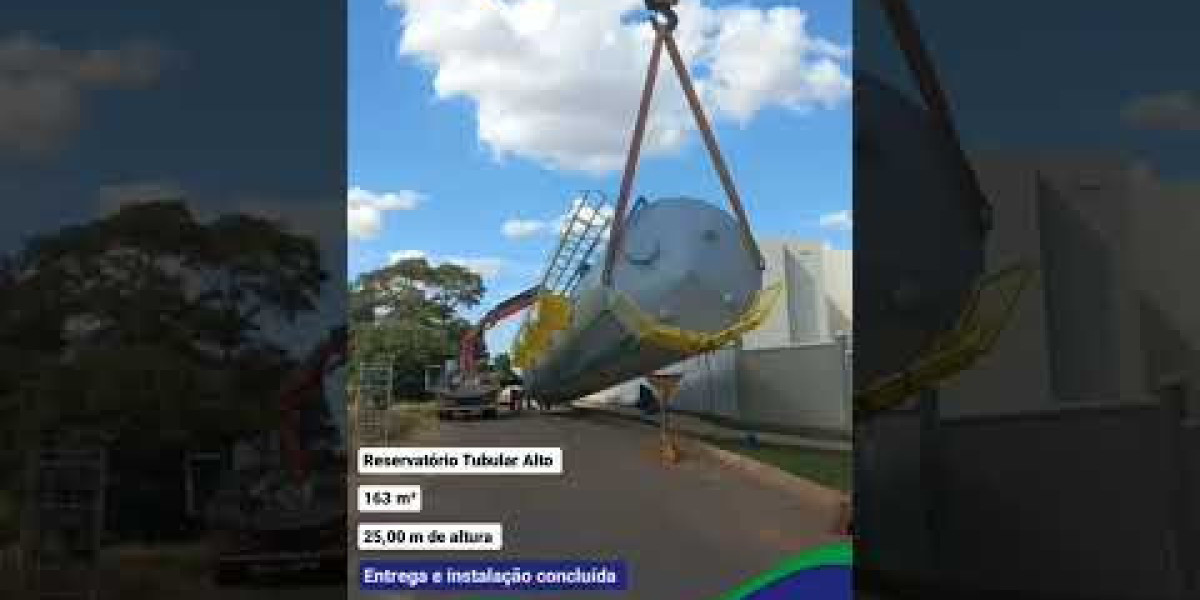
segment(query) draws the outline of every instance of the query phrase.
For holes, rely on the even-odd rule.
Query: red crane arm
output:
[[[476,361],[483,344],[482,339],[483,333],[499,322],[517,313],[533,304],[536,300],[541,290],[541,286],[535,286],[501,302],[482,317],[477,325],[466,332],[460,342],[459,364],[462,374],[472,374],[476,372],[477,365]]]
[[[301,414],[315,391],[318,396],[322,393],[326,375],[346,360],[348,353],[347,338],[344,330],[339,329],[324,342],[284,387],[280,395],[281,422],[280,435],[282,449],[292,475],[299,481],[306,477],[311,466],[311,458],[305,449],[298,430]]]

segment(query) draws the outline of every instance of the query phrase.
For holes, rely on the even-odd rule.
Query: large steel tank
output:
[[[561,403],[605,389],[687,358],[688,350],[652,342],[640,330],[634,314],[680,330],[710,334],[721,332],[737,323],[754,303],[762,286],[762,275],[756,254],[744,243],[739,225],[729,213],[707,202],[687,197],[671,197],[637,205],[627,218],[623,247],[616,255],[611,287],[602,284],[602,269],[598,265],[582,278],[571,299],[570,325],[554,333],[537,363],[523,374],[527,392],[545,404]]]
[[[856,392],[866,391],[883,378],[902,373],[933,341],[954,328],[977,281],[984,271],[986,234],[981,222],[980,199],[973,189],[952,142],[938,128],[927,110],[907,95],[866,72],[856,71],[854,108],[855,132],[854,376]],[[925,571],[922,546],[921,463],[911,455],[920,436],[916,419],[856,418],[854,443],[855,527],[862,550],[856,561],[871,568],[898,572]]]
[[[856,71],[854,108],[855,130],[854,150],[855,228],[854,263],[854,388],[861,390],[908,367],[933,341],[953,328],[984,269],[985,223],[981,222],[981,200],[973,189],[952,142],[936,126],[927,110],[898,90],[866,72]]]

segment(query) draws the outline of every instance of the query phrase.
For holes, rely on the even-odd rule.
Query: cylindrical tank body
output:
[[[709,333],[721,332],[737,322],[754,301],[762,283],[762,274],[755,255],[745,245],[737,222],[730,214],[709,203],[690,197],[664,198],[635,207],[628,218],[621,251],[616,255],[611,288],[602,284],[602,269],[598,266],[583,278],[574,296],[570,326],[554,334],[547,350],[523,376],[528,394],[547,404],[564,402],[602,390],[687,358],[686,351],[656,345],[643,338],[620,308],[625,301],[661,324],[689,331]]]
[[[912,98],[866,72],[856,70],[854,109],[855,146],[854,193],[855,197],[854,300],[854,388],[865,390],[882,378],[900,373],[937,337],[953,329],[978,277],[984,272],[986,233],[981,226],[979,200],[949,138],[939,131],[928,111]],[[910,455],[909,444],[920,436],[916,420],[880,418],[855,419],[855,528],[865,550],[855,560],[894,572],[925,571],[927,562],[921,552],[913,552],[913,534],[923,535],[919,523],[921,482],[919,463],[905,460]]]
[[[950,140],[938,130],[928,112],[908,97],[868,73],[856,71],[854,179],[855,210],[854,283],[854,376],[856,389],[863,389],[909,365],[935,338],[953,328],[976,281],[983,271],[985,232],[982,228],[980,199],[974,192]]]

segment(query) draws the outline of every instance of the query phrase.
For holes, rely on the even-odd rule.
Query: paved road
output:
[[[655,600],[707,600],[733,588],[798,551],[840,539],[828,533],[831,516],[804,505],[801,500],[731,472],[697,456],[688,456],[683,464],[666,469],[656,461],[656,435],[648,428],[576,416],[528,414],[491,421],[444,422],[413,445],[466,446],[562,446],[566,473],[561,476],[363,476],[372,483],[419,483],[424,486],[425,511],[420,515],[391,516],[369,515],[369,521],[504,522],[505,551],[491,553],[445,554],[416,553],[364,554],[373,558],[426,558],[623,559],[629,564],[632,589],[628,594],[571,594],[571,598],[598,597]],[[404,597],[465,598],[441,593]],[[475,594],[470,598],[514,598],[513,594],[486,596]]]

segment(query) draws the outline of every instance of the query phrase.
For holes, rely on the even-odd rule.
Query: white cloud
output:
[[[476,109],[478,139],[497,157],[518,156],[549,167],[599,173],[619,168],[623,163],[653,35],[645,22],[621,22],[629,10],[643,7],[639,0],[522,0],[490,1],[462,0],[390,0],[389,4],[405,13],[399,52],[432,68],[434,91],[439,98],[463,97],[472,100]],[[708,71],[695,82],[712,116],[747,121],[765,107],[778,106],[802,111],[835,105],[849,98],[851,86],[845,66],[849,51],[808,32],[808,14],[798,8],[705,7],[699,0],[684,0],[678,10],[682,20],[676,35],[685,61]],[[693,125],[668,59],[664,56],[643,153],[660,156],[680,149]]]
[[[807,32],[808,14],[795,7],[776,7],[765,10],[741,7],[717,10],[715,19],[719,22],[710,65],[713,74],[706,81],[717,109],[742,122],[749,121],[760,109],[772,104],[803,111],[816,107],[831,108],[848,98],[851,91],[851,81],[843,69],[843,62],[849,58],[849,51],[827,40],[811,37]]]
[[[421,194],[408,190],[396,192],[374,192],[354,185],[347,192],[347,227],[350,238],[363,240],[375,238],[383,229],[383,213],[391,211],[404,211],[416,209],[424,199]]]
[[[522,239],[534,236],[544,231],[550,227],[548,222],[537,220],[515,219],[510,219],[505,221],[502,227],[503,234],[507,237],[513,239]]]
[[[374,192],[354,185],[348,192],[348,200],[349,204],[369,205],[381,210],[412,210],[418,206],[422,198],[418,193],[407,190],[396,192]]]
[[[837,231],[851,231],[853,227],[852,210],[842,210],[820,216],[819,223],[822,228]]]
[[[584,201],[580,198],[576,198],[572,202],[568,210],[556,218],[547,220],[525,219],[510,219],[505,222],[502,228],[504,235],[512,239],[525,239],[541,234],[550,234],[559,235],[566,231],[573,213],[578,210],[578,217],[574,229],[576,233],[581,233],[587,229],[588,222],[594,220],[593,227],[606,225],[615,212],[611,205],[605,205],[598,208],[591,205],[581,206]],[[607,238],[608,228],[603,231]]]
[[[493,278],[506,271],[509,266],[508,260],[492,257],[434,257],[421,250],[401,250],[389,254],[388,260],[389,264],[409,259],[423,258],[432,264],[455,264],[474,272],[486,279]]]
[[[592,205],[584,205],[583,199],[577,197],[566,212],[556,220],[555,231],[560,234],[566,231],[571,222],[571,218],[574,213],[578,212],[574,226],[574,233],[581,234],[586,231],[590,222],[592,228],[607,225],[615,213],[615,209],[610,205],[603,205],[598,208]],[[607,227],[604,231],[604,237],[607,238],[608,231]]]
[[[449,257],[440,262],[458,265],[476,273],[486,279],[496,277],[507,268],[508,264],[506,260],[498,258],[482,257],[469,258],[453,257]]]
[[[426,257],[426,253],[419,250],[401,250],[389,254],[388,260],[389,264],[411,259],[424,258]]]
[[[1186,131],[1200,131],[1200,93],[1185,91],[1173,91],[1142,96],[1133,100],[1122,110],[1122,118],[1129,125],[1143,129]]]
[[[166,55],[158,46],[149,43],[126,42],[113,49],[71,50],[38,40],[28,33],[18,33],[0,40],[0,140],[0,154],[9,154],[25,158],[42,158],[60,149],[81,126],[84,94],[89,91],[103,89],[138,89],[148,87],[157,81]]]

